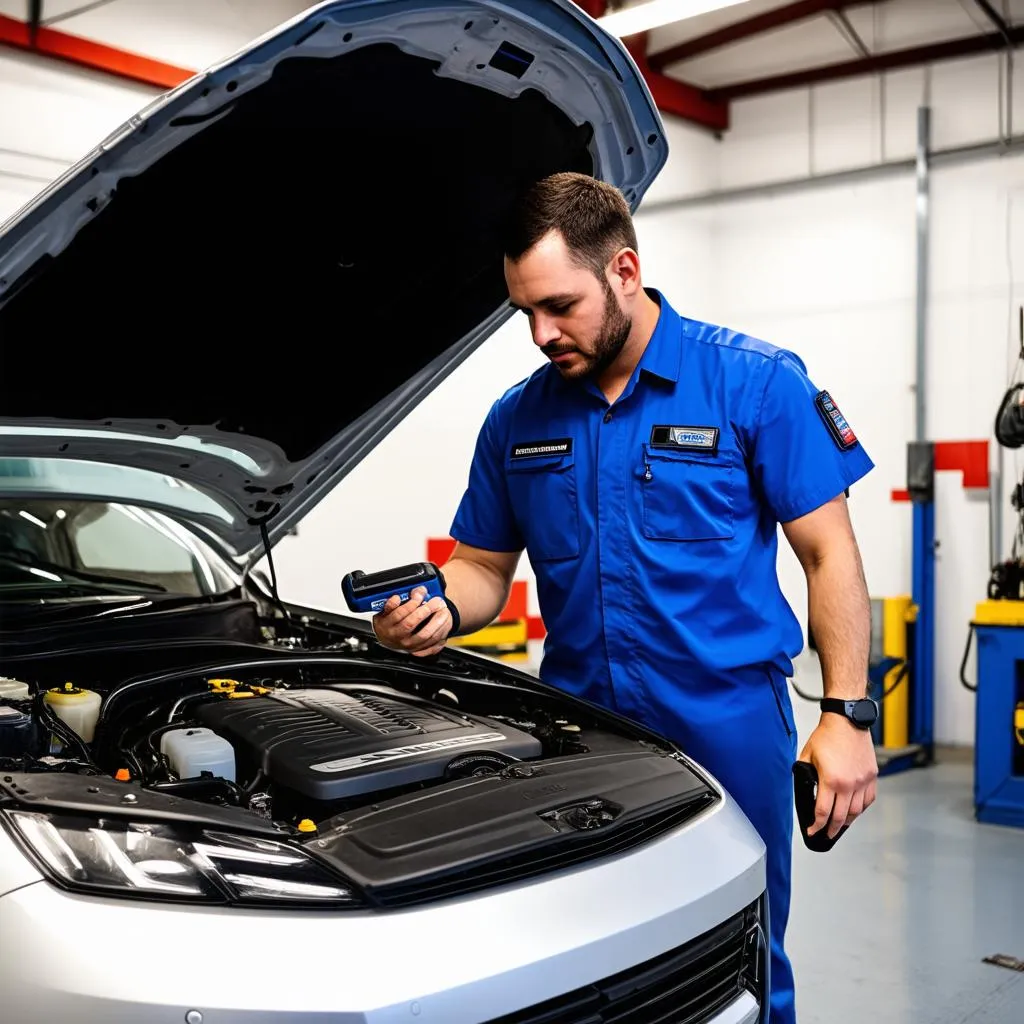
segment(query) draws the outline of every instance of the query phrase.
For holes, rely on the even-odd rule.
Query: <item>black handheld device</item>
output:
[[[797,760],[792,766],[795,805],[799,831],[806,847],[815,852],[829,852],[847,830],[849,826],[844,825],[833,839],[828,836],[828,828],[831,822],[831,813],[824,827],[811,836],[806,831],[815,823],[815,809],[817,797],[818,774],[813,764]]]

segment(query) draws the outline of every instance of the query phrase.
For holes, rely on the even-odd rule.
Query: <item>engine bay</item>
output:
[[[65,773],[110,778],[198,803],[243,809],[261,821],[303,830],[342,814],[427,790],[506,773],[516,765],[596,753],[636,752],[637,739],[608,728],[588,714],[567,714],[568,703],[552,693],[530,692],[486,676],[475,678],[380,666],[362,658],[293,654],[264,664],[239,662],[235,671],[212,674],[179,669],[159,675],[128,679],[104,692],[71,680],[57,686],[41,681],[0,678],[0,772]]]

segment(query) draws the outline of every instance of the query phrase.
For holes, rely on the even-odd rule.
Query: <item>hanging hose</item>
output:
[[[907,678],[911,666],[909,661],[895,658],[886,659],[891,663],[882,673],[882,678],[899,665],[899,669],[895,678],[889,686],[885,688],[877,700],[883,700],[896,690]],[[799,688],[791,678],[790,684],[798,696],[807,702],[816,703],[823,699],[824,695],[807,694]],[[868,686],[868,692],[870,696],[872,680],[869,673]],[[882,667],[887,663],[882,661]]]
[[[966,677],[966,670],[969,657],[972,639],[974,635],[974,627],[973,623],[969,625],[968,634],[963,656],[960,667],[959,676],[962,685],[968,690],[972,692],[977,692],[977,683],[971,684]]]

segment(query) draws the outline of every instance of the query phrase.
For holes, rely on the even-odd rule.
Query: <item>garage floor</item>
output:
[[[1024,974],[983,963],[983,957],[1001,953],[1024,960],[1024,830],[981,825],[972,818],[973,752],[944,749],[933,766],[880,779],[878,801],[827,855],[811,854],[797,838],[794,847],[794,888],[788,943],[796,974],[798,1019],[801,1024],[1020,1024],[1024,1021]],[[795,680],[805,693],[821,693],[821,680],[817,657],[806,653],[797,660]],[[802,700],[791,690],[801,745],[819,720],[817,705]]]
[[[879,801],[827,855],[810,854],[798,839],[794,848],[794,886],[789,945],[797,977],[797,1005],[800,1024],[962,1024],[1020,1024],[1024,1019],[1024,974],[983,963],[983,957],[1001,952],[1024,960],[1024,830],[981,825],[974,821],[972,799],[973,769],[970,752],[945,751],[933,766],[880,779]],[[817,721],[817,708],[793,695],[799,734],[803,740]],[[797,668],[797,680],[804,692],[821,692],[815,662]]]

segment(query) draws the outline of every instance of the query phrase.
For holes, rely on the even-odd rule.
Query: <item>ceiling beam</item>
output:
[[[999,33],[977,35],[901,50],[877,53],[867,58],[809,68],[794,72],[717,87],[704,92],[707,98],[721,102],[829,81],[877,73],[884,71],[921,65],[1004,49],[1008,41]],[[1014,47],[1024,44],[1024,26],[1008,29],[1009,39]]]
[[[871,56],[871,52],[850,21],[844,11],[838,10],[829,13],[829,17],[838,32],[844,39],[861,57],[866,58]]]
[[[29,36],[30,41],[34,43],[37,37],[42,20],[43,8],[43,0],[28,0],[28,15],[27,20]]]
[[[648,33],[640,33],[622,40],[646,83],[656,107],[661,113],[681,118],[717,134],[725,131],[729,125],[729,109],[727,103],[708,100],[700,88],[663,74],[651,66],[647,53],[648,43]],[[576,5],[592,18],[599,19],[607,12],[607,0],[575,0]]]
[[[647,54],[647,32],[626,38],[624,42],[645,81],[659,111],[689,121],[718,134],[727,130],[730,122],[728,102],[708,98],[700,88],[661,73],[650,66]]]
[[[988,0],[974,0],[975,4],[981,9],[1003,37],[1008,47],[1012,46],[1009,34],[1009,26],[1002,16],[999,14]]]
[[[679,43],[650,55],[651,68],[663,72],[668,66],[704,53],[796,22],[827,13],[853,7],[869,5],[876,0],[797,0],[758,15],[727,25],[703,35]]]

